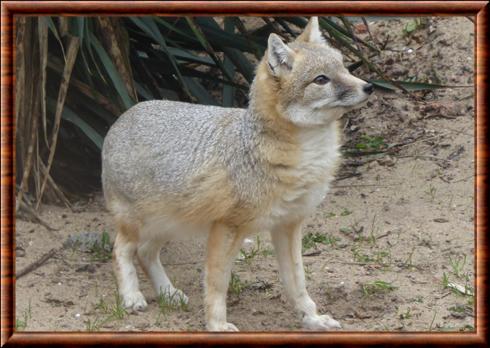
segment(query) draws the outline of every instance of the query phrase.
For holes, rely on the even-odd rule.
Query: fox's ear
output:
[[[327,44],[327,42],[320,31],[318,17],[314,16],[316,17],[311,17],[308,23],[303,32],[296,40],[296,41],[300,42],[298,41],[320,44]]]
[[[269,35],[268,41],[267,56],[269,69],[273,75],[278,76],[283,72],[291,70],[294,60],[294,51],[289,48],[281,39],[278,35],[273,33]]]

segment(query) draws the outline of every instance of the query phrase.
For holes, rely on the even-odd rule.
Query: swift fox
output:
[[[287,45],[275,33],[269,36],[267,50],[257,69],[250,91],[250,101],[247,109],[215,107],[163,100],[142,102],[127,110],[109,130],[104,142],[102,156],[103,167],[102,176],[103,188],[107,206],[115,218],[117,233],[114,246],[113,263],[120,293],[125,307],[135,311],[143,311],[148,305],[139,288],[134,259],[138,259],[157,293],[169,294],[182,301],[187,301],[185,294],[173,286],[160,262],[160,253],[163,243],[171,238],[196,233],[207,233],[207,248],[204,279],[206,328],[211,331],[238,331],[237,327],[226,319],[226,297],[233,262],[245,238],[260,231],[269,231],[278,261],[280,277],[287,295],[297,311],[305,329],[318,330],[340,328],[340,324],[328,315],[320,315],[306,288],[302,259],[301,230],[303,222],[324,198],[338,162],[340,137],[337,122],[344,112],[365,101],[374,89],[372,85],[351,75],[343,65],[341,53],[327,44],[320,31],[317,17],[312,17],[301,36]]]

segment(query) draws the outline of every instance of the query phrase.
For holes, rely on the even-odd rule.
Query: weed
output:
[[[188,304],[186,299],[180,292],[174,291],[171,293],[169,289],[165,289],[164,291],[159,293],[157,300],[160,309],[160,313],[165,314],[169,312],[169,311],[178,310],[188,311]]]
[[[328,219],[329,218],[337,217],[336,216],[336,214],[332,212],[328,212],[330,213],[326,213],[325,212],[324,217]]]
[[[122,297],[117,293],[116,293],[115,297],[115,301],[114,305],[110,308],[110,313],[112,318],[117,319],[123,319],[127,314],[127,312],[123,305]]]
[[[385,293],[393,291],[398,288],[389,283],[381,280],[376,280],[376,281],[368,283],[362,284],[361,286],[363,293],[365,296],[372,295],[378,293]]]
[[[100,298],[98,303],[95,305],[95,309],[101,312],[107,316],[103,320],[104,323],[113,320],[119,320],[124,318],[128,314],[125,308],[124,308],[122,299],[118,292],[115,292],[115,302],[112,304],[107,303],[103,297]]]
[[[106,262],[112,259],[112,247],[109,234],[105,231],[103,231],[102,234],[100,242],[94,243],[90,251],[93,254],[92,259],[94,261]]]
[[[419,18],[415,18],[410,20],[404,25],[403,32],[405,36],[409,36],[410,35],[419,29],[424,27],[426,26],[426,22],[423,19]]]
[[[331,247],[335,247],[336,243],[340,240],[340,238],[332,236],[326,234],[318,233],[319,232],[313,233],[310,232],[303,236],[302,241],[303,251],[305,251],[314,247],[318,244],[330,245]]]
[[[355,262],[364,263],[372,262],[373,260],[369,255],[362,253],[361,252],[358,247],[353,247],[351,250],[353,254],[353,258]]]
[[[342,233],[344,234],[348,234],[347,235],[352,233],[353,232],[351,228],[347,227],[342,227],[338,230]]]
[[[461,328],[460,329],[459,331],[475,331],[475,329],[473,325],[467,324],[465,325]]]
[[[25,330],[28,324],[28,321],[32,318],[31,301],[29,300],[28,304],[28,308],[22,312],[22,318],[16,318],[15,327],[16,330],[21,331]]]
[[[304,270],[306,279],[309,281],[313,280],[312,279],[312,277],[313,271],[311,269],[310,265],[304,265]]]
[[[448,285],[449,283],[449,278],[448,276],[444,271],[442,280],[443,288],[445,288],[445,289],[449,287]]]
[[[449,262],[452,269],[453,273],[457,278],[461,278],[462,276],[462,272],[466,263],[466,256],[465,254],[462,258],[452,259],[450,255],[449,258]]]
[[[390,264],[391,262],[391,252],[389,251],[380,250],[380,251],[375,252],[374,257],[374,262],[375,262],[382,266],[386,266]]]
[[[409,308],[407,308],[405,312],[400,314],[399,318],[402,320],[408,319],[412,318],[411,309]]]
[[[93,321],[89,319],[88,319],[84,321],[85,325],[86,331],[92,332],[99,331],[102,326],[111,320],[111,319],[112,318],[108,317],[101,319],[98,317],[96,317]]]
[[[403,263],[402,265],[405,267],[409,268],[413,267],[413,255],[416,247],[414,246],[409,254],[407,258]]]
[[[416,301],[414,302],[423,303],[423,296],[420,295],[418,296],[414,299]]]
[[[352,211],[349,210],[345,208],[344,207],[340,214],[342,216],[347,216],[353,213],[352,212]]]
[[[356,149],[366,151],[377,151],[387,146],[385,142],[383,137],[379,136],[372,136],[364,135],[360,137],[360,142],[355,145]]]
[[[448,308],[449,311],[454,313],[472,315],[473,313],[473,307],[467,304],[458,304],[454,306]]]
[[[376,244],[377,240],[375,233],[379,232],[379,228],[376,228],[375,225],[376,219],[376,215],[374,215],[373,218],[371,225],[370,234],[369,232],[369,237],[366,238],[366,241],[373,246]]]
[[[434,322],[437,314],[437,309],[434,313],[433,317],[429,326],[429,331],[432,331],[433,325]]]
[[[246,289],[248,285],[247,283],[242,281],[238,275],[232,271],[229,286],[229,291],[234,295],[238,296]]]
[[[263,248],[261,240],[259,236],[256,236],[256,242],[252,248],[248,251],[244,249],[240,249],[240,257],[238,257],[246,263],[250,265],[253,259],[259,255],[266,256],[264,257],[269,256],[274,254],[273,250],[269,248]]]
[[[437,190],[432,184],[429,184],[429,187],[427,191],[424,192],[430,197],[430,201],[433,202],[434,202]]]

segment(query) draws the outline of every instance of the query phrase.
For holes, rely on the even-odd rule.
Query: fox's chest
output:
[[[272,201],[270,212],[272,220],[283,221],[289,219],[301,218],[309,215],[323,200],[328,191],[330,182],[332,181],[339,158],[339,143],[336,129],[333,129],[329,132],[322,132],[313,130],[303,135],[300,139],[302,141],[297,165],[289,169],[284,173],[284,179],[276,196]]]

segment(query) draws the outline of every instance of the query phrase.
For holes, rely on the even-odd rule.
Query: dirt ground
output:
[[[474,301],[471,293],[474,287],[474,88],[454,88],[414,94],[410,97],[400,94],[376,93],[367,105],[344,118],[345,150],[344,163],[326,199],[307,222],[304,231],[304,260],[309,292],[318,305],[320,312],[330,314],[343,325],[342,331],[474,331]],[[87,231],[114,240],[114,228],[103,204],[101,194],[96,194],[92,199],[75,204],[76,212],[53,206],[42,206],[41,218],[57,230],[49,231],[39,224],[20,219],[16,223],[17,271],[23,269],[53,248],[62,249],[41,266],[16,281],[16,319],[18,331],[84,331],[88,330],[129,331],[190,331],[205,330],[202,294],[202,275],[205,241],[171,242],[163,249],[161,257],[171,280],[191,298],[187,307],[171,308],[162,300],[155,299],[148,280],[139,268],[140,284],[149,304],[147,311],[139,314],[126,313],[119,304],[108,250],[99,245],[85,250],[75,243],[70,246],[64,242]],[[381,56],[375,59],[385,70],[387,75],[402,80],[413,78],[453,85],[473,85],[474,25],[468,18],[434,18],[406,38],[404,30],[410,19],[377,21],[370,26],[373,35],[382,43],[390,36]],[[252,245],[246,246],[235,264],[228,300],[228,318],[243,331],[301,330],[300,322],[285,299],[268,235],[260,234]]]

